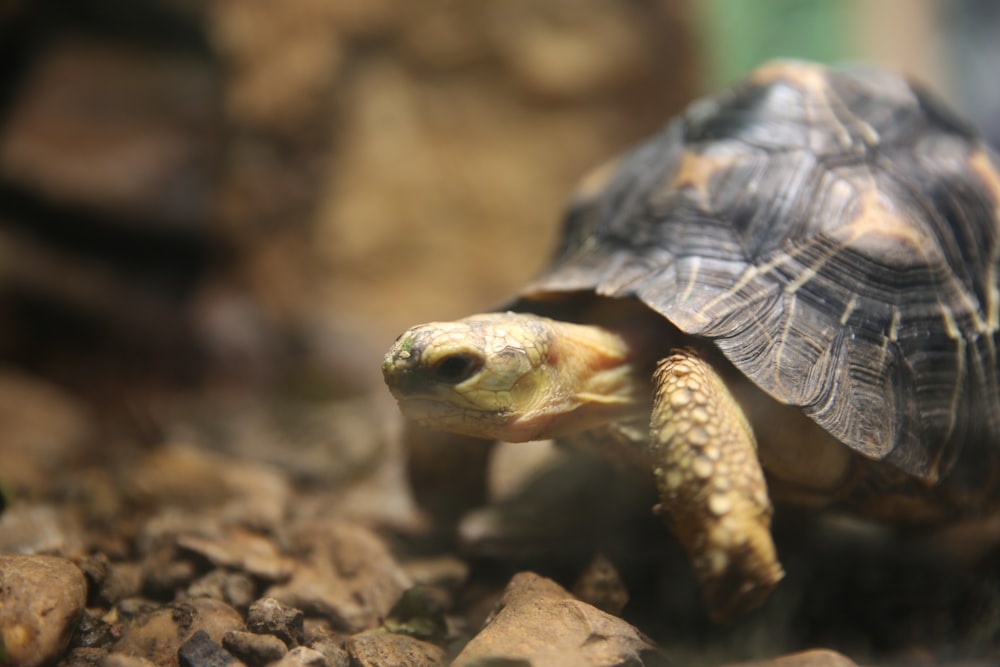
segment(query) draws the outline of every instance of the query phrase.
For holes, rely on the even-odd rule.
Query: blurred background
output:
[[[574,182],[591,167],[654,130],[699,94],[730,82],[768,57],[791,56],[828,61],[871,61],[902,69],[941,92],[994,138],[1000,135],[995,69],[1000,61],[1000,5],[985,0],[364,0],[4,0],[0,13],[0,364],[56,383],[113,412],[181,390],[223,386],[328,397],[355,395],[377,386],[380,355],[398,331],[418,321],[454,317],[498,304],[543,266],[557,231],[561,207]]]

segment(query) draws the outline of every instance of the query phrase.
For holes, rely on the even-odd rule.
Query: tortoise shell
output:
[[[521,294],[527,301],[578,290],[639,299],[686,334],[711,340],[736,368],[779,402],[794,405],[850,448],[870,458],[888,461],[912,476],[932,482],[947,474],[962,452],[962,469],[977,477],[994,457],[1000,426],[997,368],[1000,232],[1000,160],[969,125],[931,94],[894,73],[864,69],[833,70],[805,62],[775,61],[754,70],[746,80],[717,95],[697,101],[656,136],[585,180],[572,202],[555,258],[548,270]]]

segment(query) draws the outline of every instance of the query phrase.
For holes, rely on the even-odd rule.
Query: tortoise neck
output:
[[[554,385],[562,395],[558,401],[563,407],[561,414],[553,420],[548,437],[568,435],[633,417],[649,411],[651,403],[650,374],[654,362],[650,360],[646,345],[628,331],[598,326],[551,321],[554,333],[552,346],[549,351],[549,363],[557,371],[558,381]]]

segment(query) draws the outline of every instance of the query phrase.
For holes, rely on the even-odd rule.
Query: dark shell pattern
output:
[[[711,339],[736,368],[781,402],[795,405],[852,449],[933,482],[955,466],[972,477],[984,475],[1000,448],[997,368],[1000,235],[1000,159],[965,122],[938,99],[894,73],[868,69],[829,69],[810,63],[775,61],[758,68],[744,81],[717,95],[699,100],[659,134],[585,180],[570,206],[560,246],[548,271],[522,294],[526,297],[589,289],[602,295],[637,297],[688,334]]]

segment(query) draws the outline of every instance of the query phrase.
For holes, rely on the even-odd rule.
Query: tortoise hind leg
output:
[[[741,408],[711,365],[692,350],[678,350],[659,362],[654,377],[656,387],[649,445],[654,461],[656,483],[669,523],[688,553],[711,617],[718,622],[730,621],[737,614],[760,605],[783,576],[770,532],[772,510],[751,427]]]

